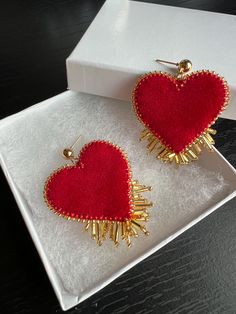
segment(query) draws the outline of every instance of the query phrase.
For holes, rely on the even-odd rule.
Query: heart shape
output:
[[[71,218],[97,220],[105,220],[124,221],[131,218],[132,210],[131,185],[131,174],[128,161],[125,155],[120,148],[111,143],[103,141],[93,141],[84,146],[80,153],[79,159],[75,165],[63,167],[52,173],[46,182],[44,192],[45,199],[49,207],[58,213]]]
[[[198,138],[202,133],[214,123],[218,116],[227,104],[229,97],[229,92],[227,84],[223,78],[213,72],[203,70],[186,75],[183,79],[178,79],[168,73],[154,72],[146,75],[139,80],[133,92],[133,105],[138,117],[145,126],[167,147],[176,154],[182,152]]]

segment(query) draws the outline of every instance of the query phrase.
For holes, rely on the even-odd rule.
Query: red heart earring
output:
[[[155,60],[158,62],[173,64],[178,67],[178,72],[176,76],[167,73],[159,72],[154,72],[146,74],[139,79],[133,91],[132,100],[134,109],[139,119],[145,126],[145,130],[141,133],[140,140],[148,139],[148,145],[147,147],[149,152],[156,152],[157,158],[165,162],[174,162],[178,164],[187,164],[192,161],[197,160],[199,155],[204,147],[213,152],[214,141],[212,137],[217,132],[211,126],[225,108],[229,100],[229,89],[225,79],[212,71],[204,70],[188,73],[192,67],[192,63],[188,60],[183,60],[177,63],[161,60]]]
[[[128,159],[125,153],[117,146],[109,142],[99,140],[90,142],[83,147],[78,157],[75,156],[72,149],[75,143],[70,148],[64,149],[63,154],[64,158],[71,161],[71,165],[67,164],[53,172],[46,181],[44,189],[44,198],[49,208],[59,215],[70,220],[75,220],[85,223],[85,230],[90,230],[92,237],[100,246],[107,236],[118,246],[120,239],[126,240],[128,246],[131,246],[131,237],[137,237],[140,230],[147,236],[148,232],[142,222],[148,221],[149,216],[148,209],[153,204],[141,196],[141,192],[150,191],[152,188],[139,184],[138,180],[132,180],[132,176]]]

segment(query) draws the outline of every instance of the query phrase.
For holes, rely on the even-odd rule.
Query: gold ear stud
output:
[[[172,62],[164,60],[158,59],[154,60],[157,62],[169,64],[174,65],[178,67],[178,70],[180,74],[186,73],[190,71],[191,71],[192,67],[192,62],[190,60],[186,59],[181,60],[179,63]]]
[[[62,153],[63,157],[66,159],[72,160],[76,159],[74,155],[73,147],[77,144],[81,137],[81,135],[79,135],[79,136],[76,140],[69,148],[65,148]]]

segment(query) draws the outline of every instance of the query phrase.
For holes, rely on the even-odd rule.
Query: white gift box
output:
[[[213,70],[225,77],[231,88],[231,104],[221,117],[236,119],[236,77],[232,69],[236,68],[236,43],[234,39],[236,34],[236,17],[229,15],[153,4],[124,0],[107,0],[81,40],[67,60],[68,89],[125,100],[130,100],[132,90],[139,75],[151,71],[175,71],[175,68],[157,63],[153,60],[158,58],[176,62],[186,58],[192,61],[194,70],[206,69]]]
[[[61,306],[65,310],[77,304],[105,286],[124,272],[163,246],[215,210],[236,195],[236,173],[233,168],[216,149],[214,153],[204,152],[198,162],[177,168],[173,165],[165,164],[157,160],[154,155],[147,155],[145,144],[138,141],[138,137],[142,127],[137,120],[129,103],[102,97],[68,91],[0,121],[0,162],[24,219],[50,279]],[[153,190],[146,195],[155,205],[151,210],[151,219],[146,225],[151,234],[147,237],[143,235],[133,241],[133,246],[129,250],[124,242],[117,249],[109,239],[99,248],[87,232],[81,232],[84,228],[83,224],[59,217],[47,208],[43,198],[43,188],[46,178],[52,171],[65,163],[61,155],[62,149],[71,145],[79,133],[84,135],[84,142],[96,139],[102,139],[109,140],[117,144],[127,152],[131,165],[134,179],[138,179],[141,183],[152,186]]]
[[[230,70],[235,61],[233,57],[233,41],[229,50],[229,41],[235,21],[234,17],[210,13],[125,1],[115,1],[107,1],[79,44],[67,61],[69,88],[90,93],[86,94],[68,91],[0,121],[0,163],[37,249],[62,308],[66,310],[76,305],[102,288],[123,273],[208,215],[236,195],[236,173],[234,169],[217,150],[212,154],[205,152],[197,162],[177,168],[172,165],[162,163],[146,153],[145,145],[137,141],[142,127],[135,117],[129,102],[91,95],[96,94],[108,96],[115,98],[128,99],[131,88],[138,74],[151,70],[168,70],[163,66],[153,63],[153,59],[159,57],[176,60],[186,57],[192,60],[196,68],[211,68],[224,75],[232,85],[236,83]],[[55,215],[47,208],[43,198],[43,186],[48,175],[65,162],[61,157],[61,149],[70,146],[79,133],[84,136],[84,142],[96,139],[102,139],[114,142],[127,152],[131,165],[134,179],[138,179],[141,183],[152,186],[153,190],[146,196],[156,204],[151,211],[151,218],[146,227],[150,232],[149,237],[141,236],[133,241],[133,247],[128,250],[124,242],[119,248],[115,248],[111,241],[105,241],[102,247],[97,247],[88,234],[82,231],[84,226],[80,223],[68,221]],[[216,25],[217,18],[225,33],[227,26],[229,33],[218,36],[227,49],[227,63],[219,59],[223,52],[219,42],[209,41],[209,51],[217,48],[218,55],[207,55],[203,42],[201,47],[198,39],[201,33],[205,43],[208,38],[205,31],[206,25],[211,35],[220,27]],[[189,43],[184,45],[182,33],[183,23],[182,19],[194,27],[187,27],[184,39]],[[193,21],[202,18],[198,38]],[[223,20],[229,22],[231,26],[223,25]],[[234,110],[227,115],[233,118]],[[167,19],[168,27],[164,27]]]

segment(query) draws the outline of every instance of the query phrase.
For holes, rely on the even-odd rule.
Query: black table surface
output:
[[[235,214],[236,200],[234,199],[154,254],[121,276],[99,292],[69,311],[69,313],[186,313],[236,313],[236,229]],[[0,17],[0,78],[1,94],[0,119],[14,113],[66,90],[67,86],[65,64],[65,60],[82,36],[104,2],[103,0],[55,0],[25,1],[10,0],[1,2]],[[1,193],[0,245],[1,249],[0,266],[0,313],[62,313],[45,271],[6,181],[1,171],[0,179]],[[216,148],[236,167],[236,121],[219,119],[217,125]],[[206,0],[148,1],[150,2],[231,14],[236,14],[236,1]]]

